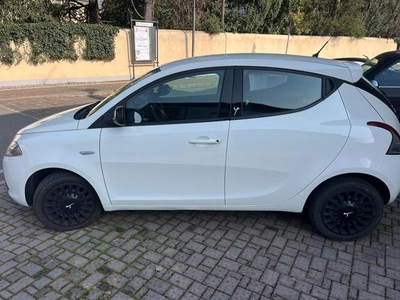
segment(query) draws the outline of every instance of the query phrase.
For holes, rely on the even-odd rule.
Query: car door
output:
[[[149,206],[177,208],[188,206],[212,206],[224,204],[224,182],[226,153],[233,74],[233,70],[225,69],[210,69],[193,71],[170,76],[149,85],[134,93],[118,105],[124,108],[126,115],[125,126],[116,126],[108,120],[109,125],[102,129],[100,141],[101,162],[105,181],[112,204],[120,206]]]
[[[375,76],[374,78],[378,83],[380,90],[384,91],[389,100],[395,108],[399,115],[400,109],[400,60],[397,60],[386,67]]]
[[[234,113],[230,126],[226,173],[226,205],[265,206],[285,201],[296,195],[316,178],[336,157],[344,145],[349,134],[350,126],[343,103],[333,81],[324,77],[286,71],[263,69],[245,68],[236,70],[235,77],[234,101],[232,109]]]

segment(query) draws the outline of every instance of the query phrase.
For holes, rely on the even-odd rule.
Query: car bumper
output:
[[[390,192],[390,196],[389,203],[393,202],[399,195],[400,191],[400,155],[386,155],[382,161],[379,165],[376,170],[380,175],[380,176],[383,181],[387,186]]]
[[[18,157],[3,157],[3,166],[5,181],[8,188],[8,193],[11,198],[18,203],[25,206],[29,206],[26,201],[25,194],[25,183],[27,180],[26,176],[24,176],[23,160],[22,155]]]

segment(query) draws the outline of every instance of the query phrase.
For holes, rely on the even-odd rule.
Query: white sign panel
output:
[[[146,27],[153,27],[153,23],[147,22],[135,22],[136,27],[137,26]]]
[[[149,61],[150,59],[150,28],[148,27],[142,27],[134,26],[134,33],[135,53],[135,57],[136,61]]]

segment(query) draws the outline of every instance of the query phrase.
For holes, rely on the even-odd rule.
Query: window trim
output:
[[[215,119],[192,120],[180,120],[163,122],[141,123],[123,126],[126,127],[148,126],[169,125],[180,124],[199,123],[212,122],[229,120],[231,115],[230,112],[230,107],[228,116],[224,117],[220,117],[220,112],[221,104],[231,103],[234,69],[233,67],[214,67],[210,68],[199,68],[168,75],[150,83],[135,91],[117,103],[94,122],[89,128],[113,128],[120,127],[112,122],[112,118],[115,108],[119,106],[124,106],[124,110],[126,108],[127,100],[133,97],[154,85],[166,81],[183,76],[187,74],[220,71],[224,71],[224,76],[221,89],[221,95],[218,104],[218,115]]]
[[[235,67],[234,88],[234,103],[238,104],[240,99],[240,103],[241,113],[243,110],[243,87],[244,83],[243,80],[243,76],[244,70],[257,70],[264,71],[283,72],[308,76],[320,78],[322,85],[321,90],[322,96],[321,98],[306,106],[296,109],[286,111],[271,113],[262,113],[251,115],[242,116],[242,114],[239,116],[232,116],[231,120],[236,120],[258,118],[270,117],[283,115],[295,113],[303,111],[308,109],[320,103],[337,91],[339,87],[335,79],[327,76],[322,75],[309,72],[281,68],[263,67],[245,66]],[[327,81],[331,79],[334,84],[334,88],[328,93]]]

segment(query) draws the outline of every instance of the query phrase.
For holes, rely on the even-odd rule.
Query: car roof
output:
[[[395,51],[390,51],[382,53],[377,55],[376,58],[387,58],[391,57],[400,56],[400,51],[394,50]]]
[[[175,61],[161,66],[160,68],[163,73],[172,73],[200,68],[237,66],[261,67],[266,67],[300,71],[323,75],[337,78],[351,82],[356,82],[362,77],[362,68],[357,64],[350,62],[340,61],[313,57],[293,55],[273,54],[260,54],[248,53],[246,54],[225,54],[202,56]]]

